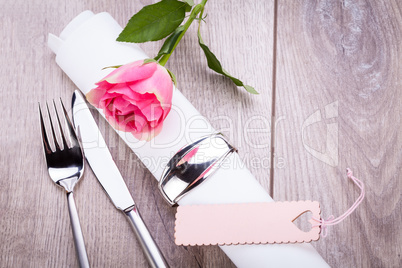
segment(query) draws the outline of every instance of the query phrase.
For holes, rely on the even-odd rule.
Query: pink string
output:
[[[361,192],[360,196],[358,198],[352,206],[344,213],[340,216],[336,218],[332,215],[327,218],[326,220],[322,219],[312,218],[314,221],[318,222],[318,224],[313,226],[314,227],[321,226],[322,234],[323,238],[327,236],[327,226],[335,225],[341,222],[355,210],[360,204],[364,198],[365,194],[364,184],[358,179],[354,177],[352,172],[348,167],[347,170],[347,177],[350,179],[360,188]]]

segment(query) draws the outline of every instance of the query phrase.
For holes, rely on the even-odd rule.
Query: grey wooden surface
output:
[[[344,170],[349,166],[366,184],[366,199],[356,212],[341,224],[330,228],[328,237],[312,244],[332,267],[401,267],[401,135],[401,88],[402,35],[401,3],[397,1],[278,1],[278,22],[276,63],[276,94],[272,94],[274,1],[209,1],[207,5],[207,23],[203,25],[203,39],[221,60],[225,69],[256,88],[261,94],[257,96],[249,95],[226,79],[209,71],[197,43],[195,24],[167,63],[178,79],[178,87],[200,112],[208,118],[216,129],[222,130],[239,149],[240,154],[253,174],[267,191],[273,190],[275,200],[301,200],[308,199],[320,201],[324,216],[342,214],[359,194],[354,186],[346,179]],[[41,148],[37,104],[60,97],[68,106],[75,86],[56,64],[53,55],[46,45],[48,32],[58,34],[73,17],[87,9],[97,12],[108,11],[122,26],[139,9],[155,1],[43,1],[0,1],[2,23],[0,63],[1,113],[0,246],[0,267],[77,267],[64,192],[53,184],[47,174]],[[152,234],[172,267],[233,267],[232,262],[215,246],[181,247],[174,245],[173,234],[175,208],[167,206],[158,193],[156,180],[116,135],[100,121],[107,142]],[[75,191],[76,201],[92,267],[148,267],[145,259],[126,219],[113,206],[92,174],[88,169]],[[156,55],[161,42],[141,45],[149,55]],[[270,190],[270,159],[274,161],[273,186]],[[271,147],[271,124],[274,124],[275,156]],[[321,121],[310,117],[320,111]],[[271,120],[273,101],[276,117]]]

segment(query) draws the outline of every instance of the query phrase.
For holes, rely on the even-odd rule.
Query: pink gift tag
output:
[[[175,241],[177,245],[210,245],[253,244],[311,242],[319,239],[320,235],[320,226],[315,225],[313,218],[320,219],[320,207],[318,202],[314,201],[300,201],[296,202],[245,203],[237,204],[198,205],[186,206],[179,206],[177,210],[175,232]],[[308,211],[312,212],[312,219],[308,220],[312,224],[312,228],[307,232],[302,231],[293,223],[299,216]]]
[[[365,188],[363,183],[353,175],[352,171],[348,167],[347,172],[347,176],[361,191],[360,195],[351,207],[344,213],[340,216],[336,218],[332,216],[325,220],[320,217],[320,204],[316,201],[305,201],[258,203],[225,204],[181,206],[177,209],[175,232],[175,241],[177,245],[210,245],[253,244],[311,242],[319,239],[321,230],[323,231],[322,236],[325,237],[327,233],[327,227],[338,224],[351,214],[363,201],[365,194]],[[308,232],[301,231],[293,222],[304,213],[309,211],[313,214],[309,221],[312,225]]]

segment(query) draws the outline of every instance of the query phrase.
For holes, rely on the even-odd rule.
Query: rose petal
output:
[[[159,101],[160,105],[167,115],[170,111],[173,92],[173,84],[170,77],[165,69],[161,66],[162,69],[154,73],[152,77],[148,79],[135,82],[136,83],[128,83],[128,86],[135,92],[143,94],[148,94],[153,93]]]
[[[156,120],[149,122],[150,127],[154,128],[159,124],[159,120]]]
[[[125,65],[113,71],[103,79],[97,83],[97,87],[89,92],[87,98],[96,104],[98,108],[102,108],[106,118],[112,126],[119,130],[130,132],[138,139],[143,140],[150,140],[161,132],[163,122],[170,110],[173,92],[173,84],[170,76],[165,68],[156,63],[150,63],[143,65],[143,61],[136,61]]]
[[[128,106],[132,105],[128,101],[121,97],[116,97],[113,101],[113,105],[114,109],[118,110],[119,112],[125,110],[123,111],[127,110],[128,107]],[[126,111],[128,112],[130,111]]]
[[[158,81],[159,84],[157,86],[160,90],[156,91],[155,94],[159,100],[162,104],[168,104],[170,105],[172,101],[173,89],[173,83],[171,78],[169,74],[166,69],[162,66],[158,64],[157,66],[157,70],[154,74],[152,78],[154,81]]]
[[[158,65],[157,71],[153,73],[152,77],[148,79],[141,80],[134,83],[132,82],[127,84],[133,91],[141,94],[148,93],[152,93],[156,95],[158,99],[162,104],[166,104],[171,103],[172,96],[173,92],[173,83],[167,71],[162,66]]]
[[[140,108],[142,112],[149,121],[157,120],[161,118],[163,114],[163,110],[160,106],[159,104],[152,104],[146,107]]]
[[[154,94],[146,93],[145,94],[141,94],[141,96],[145,99],[139,100],[133,100],[127,97],[128,96],[123,96],[124,99],[128,101],[132,104],[139,108],[149,121],[150,121],[161,118],[163,116],[164,110],[162,109],[160,104],[158,100]]]
[[[144,97],[140,94],[136,92],[132,91],[132,90],[129,85],[129,83],[123,83],[119,84],[114,84],[116,85],[108,90],[107,89],[107,93],[115,96],[121,95],[126,97],[130,99],[137,100],[142,100],[143,98]]]
[[[102,80],[94,84],[98,86],[98,88],[108,90],[116,85],[117,84],[112,84],[108,82],[106,80]]]
[[[122,129],[120,129],[119,124],[119,123],[115,117],[114,116],[112,112],[112,110],[111,112],[108,108],[104,108],[106,109],[103,109],[105,117],[110,124],[111,126],[117,130],[121,130],[125,131]]]
[[[139,109],[133,105],[129,104],[125,107],[121,106],[120,108],[119,106],[120,115],[128,115],[133,114],[134,111]]]
[[[99,108],[99,105],[100,101],[106,92],[107,91],[102,89],[96,88],[95,88],[91,90],[86,94],[86,98],[88,101],[90,103],[96,107]]]
[[[104,80],[108,82],[113,84],[120,83],[136,81],[148,78],[152,76],[156,69],[158,64],[154,63],[148,63],[143,65],[143,60],[139,60],[141,61],[136,61],[122,66],[118,68],[113,71],[102,80],[100,82]]]
[[[141,112],[137,107],[134,107],[134,111],[133,109],[128,115],[124,115],[124,120],[119,121],[120,128],[127,132],[141,132],[144,127],[144,126],[148,124],[148,122],[144,116]]]
[[[148,122],[147,121],[145,117],[139,112],[138,111],[135,115],[135,128],[136,132],[141,132],[146,127]]]
[[[133,133],[132,131],[133,136],[139,140],[144,140],[149,141],[155,137],[155,136],[159,135],[162,130],[163,125],[161,122],[159,125],[154,128],[152,128],[149,126],[144,127],[140,133]]]

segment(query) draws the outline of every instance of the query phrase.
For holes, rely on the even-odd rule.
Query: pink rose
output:
[[[106,118],[113,127],[119,130],[132,133],[138,140],[150,140],[160,133],[164,120],[170,111],[173,91],[173,85],[171,77],[164,67],[154,62],[143,64],[143,60],[124,65],[116,69],[100,81],[96,83],[97,87],[91,90],[86,96],[88,101],[97,108],[103,109]]]

